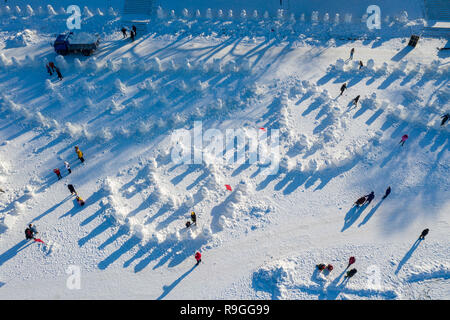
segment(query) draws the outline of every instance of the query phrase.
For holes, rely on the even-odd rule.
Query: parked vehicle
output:
[[[78,33],[71,32],[64,34],[58,35],[53,45],[56,53],[62,55],[66,55],[70,53],[75,53],[79,52],[86,56],[91,55],[98,47],[100,40],[99,36],[97,34],[93,35],[88,33],[82,32]]]

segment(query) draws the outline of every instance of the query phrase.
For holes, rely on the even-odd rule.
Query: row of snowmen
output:
[[[20,16],[27,17],[36,15],[39,16],[48,16],[63,15],[67,14],[66,10],[63,6],[59,10],[55,10],[52,5],[47,5],[44,9],[41,5],[37,9],[33,9],[29,4],[25,8],[21,8],[18,6],[10,7],[7,5],[0,8],[0,15],[7,16]],[[103,16],[105,15],[100,8],[91,11],[86,5],[82,11],[83,17],[91,17],[95,15]],[[111,16],[117,16],[117,13],[111,6],[108,10],[107,14]]]
[[[294,13],[289,13],[283,9],[278,9],[275,15],[270,15],[268,11],[265,11],[261,14],[258,10],[254,10],[251,12],[247,12],[247,10],[243,9],[236,14],[233,10],[225,10],[219,9],[215,12],[210,8],[206,9],[206,11],[203,15],[200,10],[189,10],[185,8],[181,12],[180,17],[185,19],[194,18],[202,18],[211,19],[215,18],[224,19],[232,19],[236,18],[257,20],[274,18],[279,19],[286,19],[295,22],[298,20],[302,22],[306,22],[308,18],[314,23],[318,23],[322,21],[325,23],[331,23],[338,24],[342,22],[348,23],[352,23],[352,14],[348,13],[342,16],[338,13],[336,13],[333,18],[329,13],[325,13],[321,17],[318,11],[313,11],[309,17],[307,17],[304,12],[296,17]],[[172,19],[178,18],[175,10],[165,10],[159,6],[156,12],[159,19],[173,18]],[[367,18],[367,13],[360,18],[363,23]]]

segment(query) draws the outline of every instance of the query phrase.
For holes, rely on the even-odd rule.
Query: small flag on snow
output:
[[[232,189],[230,185],[225,185],[226,189],[230,191],[232,191]]]
[[[44,243],[41,239],[34,239],[35,243],[36,242]]]
[[[258,128],[261,130],[265,131],[267,130],[263,127]]]

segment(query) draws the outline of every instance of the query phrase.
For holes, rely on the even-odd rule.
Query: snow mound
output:
[[[6,48],[26,47],[27,46],[34,43],[38,41],[37,31],[33,30],[26,29],[22,31],[17,33],[17,34],[6,39],[5,42]]]

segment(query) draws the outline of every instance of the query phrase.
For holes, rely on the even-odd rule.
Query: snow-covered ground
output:
[[[320,7],[318,19],[297,13],[281,15],[269,6],[254,14],[250,0],[248,16],[225,7],[221,17],[217,3],[210,12],[198,1],[199,13],[186,14],[174,4],[173,8],[162,7],[151,21],[147,34],[139,34],[134,42],[122,38],[121,6],[110,10],[104,1],[92,1],[83,11],[82,31],[101,34],[100,48],[91,58],[80,55],[56,56],[51,45],[56,33],[65,31],[67,17],[56,5],[39,10],[31,0],[19,8],[0,6],[0,187],[4,192],[0,194],[0,298],[147,299],[448,299],[450,295],[449,125],[440,127],[441,116],[449,111],[449,52],[437,50],[447,44],[447,38],[422,36],[416,48],[407,47],[410,32],[419,32],[427,24],[421,15],[422,1],[413,1],[413,12],[405,16],[401,5],[385,8],[391,15],[380,30],[368,31],[357,7],[352,11],[353,21],[336,20],[332,9],[328,21]],[[222,149],[218,158],[206,153],[201,164],[174,164],[172,134],[183,128],[192,133],[200,121],[204,132],[212,128],[225,135],[227,129],[241,130],[247,138],[255,132],[279,133],[279,169],[270,176],[261,163],[222,163]],[[24,230],[30,222],[36,225],[45,244],[24,241]],[[375,198],[371,204],[360,209],[351,207],[356,199],[374,190]],[[349,256],[355,256],[358,273],[347,282],[343,282]],[[61,81],[45,71],[45,60],[54,61],[65,78]],[[80,267],[81,289],[73,290],[66,283]],[[70,182],[87,203],[81,208],[66,188]],[[334,265],[332,273],[317,273],[315,266],[320,262]],[[198,224],[186,230],[191,211],[197,214]],[[87,159],[82,165],[73,149],[78,145]],[[424,241],[415,241],[425,227],[431,231]],[[194,252],[202,252],[202,263],[195,268]],[[64,178],[58,181],[52,169],[59,167]],[[67,159],[73,167],[69,176],[63,164]],[[389,185],[393,192],[384,200],[380,199]],[[398,144],[403,134],[410,135],[403,147]],[[339,97],[341,85],[345,82],[349,88]],[[357,95],[361,95],[357,107],[350,103]],[[356,48],[353,60],[349,59],[350,48]]]

